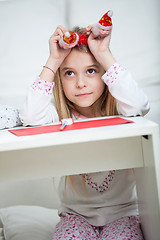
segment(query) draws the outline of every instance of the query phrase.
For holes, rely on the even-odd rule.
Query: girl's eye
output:
[[[67,76],[73,76],[74,72],[73,74],[73,71],[68,71],[64,74]]]
[[[90,74],[94,74],[96,72],[95,69],[89,69],[86,71]]]

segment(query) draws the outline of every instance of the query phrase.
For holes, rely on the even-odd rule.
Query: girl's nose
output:
[[[76,86],[77,88],[81,88],[86,87],[86,83],[87,84],[84,76],[80,75],[82,76],[78,76],[76,80]]]

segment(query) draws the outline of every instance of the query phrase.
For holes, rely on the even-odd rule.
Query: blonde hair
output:
[[[72,110],[76,110],[72,102],[69,101],[66,97],[64,93],[63,88],[61,81],[60,74],[60,69],[57,70],[55,77],[55,84],[53,93],[54,97],[55,103],[59,117],[60,120],[64,118],[68,118],[72,117]],[[110,93],[107,86],[105,86],[105,88],[101,96],[100,97],[92,106],[94,110],[94,117],[105,116],[117,115],[116,101],[115,99]],[[73,48],[79,51],[90,53],[91,53],[87,45],[81,45],[77,46],[77,45]],[[85,29],[83,28],[75,27],[72,31],[80,34],[85,33]],[[72,176],[68,176],[70,181],[71,186],[73,187],[73,183]],[[67,176],[65,178],[65,191],[66,193]],[[82,180],[84,181],[83,177],[82,175]]]
[[[54,97],[55,103],[59,117],[60,120],[64,118],[68,118],[72,117],[72,111],[75,110],[76,110],[72,102],[69,101],[66,97],[64,93],[63,88],[61,81],[60,74],[60,69],[57,70],[55,77],[55,84],[53,93]],[[116,101],[115,99],[110,93],[107,86],[105,86],[105,88],[101,96],[100,97],[92,106],[94,110],[94,117],[102,116],[106,116],[117,115]],[[76,46],[73,48],[79,51],[91,53],[88,47],[89,46],[83,45]],[[75,27],[72,31],[76,32],[81,34],[85,32],[84,28]]]

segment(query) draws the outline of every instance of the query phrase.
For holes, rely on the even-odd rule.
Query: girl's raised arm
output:
[[[41,73],[40,74],[40,78],[49,82],[53,82],[54,80],[55,74],[57,70],[58,69],[65,58],[69,53],[71,50],[69,49],[65,50],[58,45],[60,44],[58,44],[61,37],[63,37],[64,33],[68,30],[62,26],[58,26],[53,34],[50,38],[49,40],[49,44],[50,54],[48,59]]]
[[[126,116],[130,116],[145,115],[150,109],[147,96],[144,93],[139,87],[135,80],[133,79],[132,75],[128,70],[124,69],[121,65],[117,63],[112,54],[109,48],[110,41],[111,37],[111,32],[110,32],[102,38],[97,38],[92,32],[92,25],[86,29],[89,35],[88,42],[89,47],[92,53],[98,62],[99,62],[106,72],[106,73],[102,78],[107,85],[109,90],[111,94],[117,101],[117,105],[118,113]]]
[[[131,73],[118,63],[113,64],[108,70],[102,77],[102,79],[106,84],[112,96],[116,99],[117,103],[117,107],[118,113],[123,115],[126,116],[131,116],[146,115],[150,108],[147,97],[145,94],[134,79]]]
[[[60,39],[67,30],[63,27],[59,25],[51,37],[49,41],[49,43],[50,53],[47,61],[42,71],[39,76],[29,89],[28,95],[23,107],[22,112],[21,110],[20,117],[22,122],[24,126],[31,125],[40,125],[49,123],[59,121],[59,118],[55,107],[53,103],[51,103],[52,97],[52,91],[54,84],[54,78],[57,70],[60,66],[64,59],[69,53],[70,49],[65,50],[59,46],[59,43],[58,43]]]
[[[97,36],[93,34],[92,29],[93,29],[93,25],[91,25],[86,28],[86,29],[88,36],[89,34],[88,40],[88,44],[90,51],[91,51],[95,58],[101,65],[104,69],[106,72],[116,61],[113,56],[109,48],[110,41],[111,37],[111,31],[104,31],[104,37],[97,37]]]

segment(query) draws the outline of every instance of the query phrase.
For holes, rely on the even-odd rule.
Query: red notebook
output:
[[[59,132],[75,130],[90,128],[102,127],[107,126],[123,124],[129,123],[133,123],[133,121],[125,119],[118,117],[113,117],[115,118],[110,118],[106,119],[104,118],[91,120],[78,122],[75,122],[71,125],[67,125],[62,131],[60,130],[61,124],[41,126],[33,127],[28,127],[19,129],[9,130],[8,131],[16,135],[17,136],[24,136],[42,134],[46,133]]]

